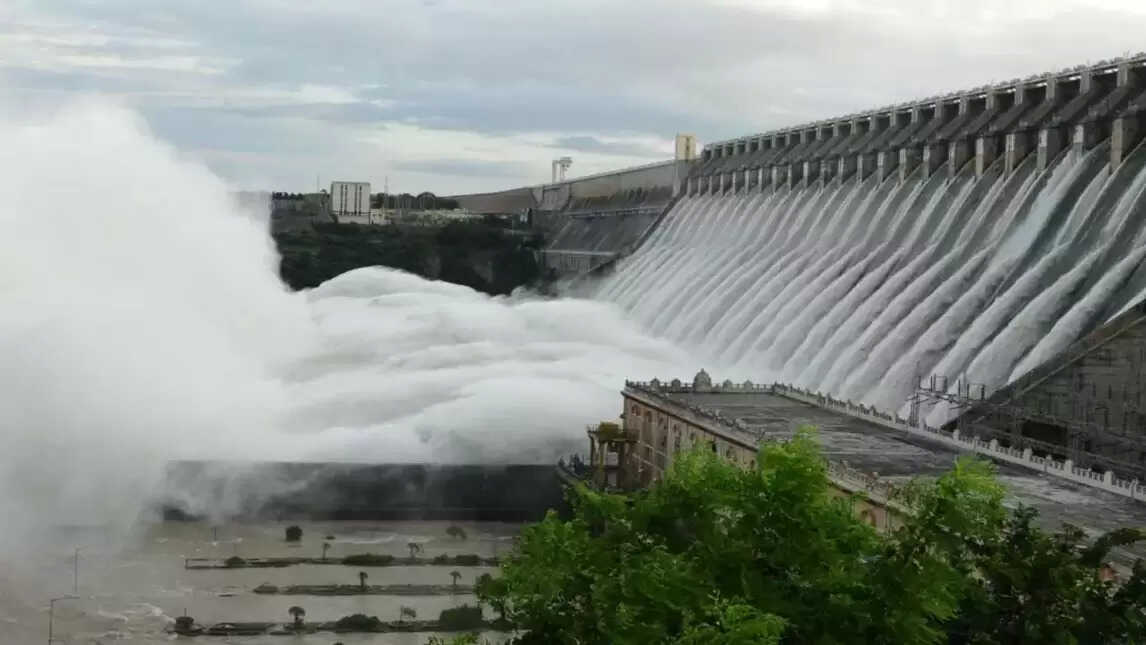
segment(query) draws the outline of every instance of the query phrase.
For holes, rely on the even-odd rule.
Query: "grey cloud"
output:
[[[382,128],[385,120],[395,118],[396,113],[388,108],[365,102],[355,103],[308,103],[289,105],[273,105],[258,107],[221,107],[216,110],[254,118],[298,118],[345,124],[376,124]]]
[[[243,153],[301,154],[330,146],[329,133],[317,127],[307,127],[298,123],[259,118],[232,111],[202,108],[158,107],[142,109],[143,113],[151,128],[162,137],[182,148],[206,150],[225,150]]]
[[[312,143],[330,153],[334,142],[392,122],[413,123],[429,129],[504,135],[534,133],[557,138],[557,145],[604,154],[645,157],[638,143],[603,143],[609,139],[666,137],[687,130],[709,140],[741,135],[1107,56],[1140,47],[1144,15],[1091,7],[1066,9],[1048,2],[1042,18],[1021,20],[994,11],[992,0],[967,0],[956,13],[938,14],[927,4],[883,0],[827,11],[670,0],[554,0],[542,3],[511,0],[483,3],[470,0],[292,3],[273,0],[207,0],[156,5],[138,0],[24,2],[16,9],[32,25],[56,24],[117,36],[107,46],[69,49],[146,57],[148,37],[181,42],[175,52],[227,63],[222,74],[205,79],[142,71],[70,70],[61,74],[24,70],[19,88],[38,92],[37,87],[118,92],[147,89],[146,105],[158,131],[180,142],[198,139],[222,148],[292,151],[289,132],[312,145],[307,121],[328,128],[326,141]],[[249,88],[294,89],[306,84],[331,86],[355,93],[358,103],[300,105],[289,100],[220,106],[212,114],[186,109],[193,98]],[[486,165],[491,181],[509,177]],[[457,165],[468,181],[478,171]],[[223,134],[197,132],[216,125]]]
[[[395,167],[401,170],[436,175],[453,175],[467,177],[498,178],[506,178],[527,176],[532,169],[528,164],[513,162],[478,160],[466,159],[437,159],[433,160],[408,160],[395,163]]]
[[[552,147],[566,149],[623,156],[659,158],[665,156],[665,152],[660,149],[641,144],[621,142],[606,142],[592,136],[578,135],[557,138],[551,145]]]

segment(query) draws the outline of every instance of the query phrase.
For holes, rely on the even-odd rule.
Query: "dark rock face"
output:
[[[195,520],[206,516],[239,519],[383,520],[441,520],[528,521],[541,519],[547,509],[562,509],[564,502],[562,489],[553,466],[539,465],[482,466],[478,465],[269,463],[229,464],[210,462],[174,462],[168,466],[166,481],[157,503],[166,521]]]

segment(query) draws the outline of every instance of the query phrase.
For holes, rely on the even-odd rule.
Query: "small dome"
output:
[[[661,383],[659,379],[653,378],[649,383],[650,386],[655,389],[659,389],[661,387]]]
[[[755,387],[754,383],[750,380],[745,380],[742,386],[745,389],[751,389]]]
[[[680,388],[682,385],[681,379],[675,378],[671,381],[670,385],[674,388]]]
[[[725,389],[731,389],[735,387],[735,385],[730,379],[726,379],[722,384],[722,388]]]

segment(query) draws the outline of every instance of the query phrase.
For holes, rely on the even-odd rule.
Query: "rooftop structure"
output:
[[[715,383],[703,370],[690,382],[674,379],[667,381],[627,382],[622,392],[624,453],[611,457],[618,470],[610,485],[645,486],[661,477],[677,453],[694,445],[706,445],[726,459],[746,467],[754,465],[760,442],[788,440],[800,426],[815,426],[833,484],[841,491],[863,494],[859,514],[881,528],[894,527],[898,489],[911,478],[935,476],[950,468],[959,455],[970,453],[938,440],[888,427],[876,411],[855,412],[813,405],[798,391],[779,384]],[[1010,492],[1008,504],[1022,504],[1038,509],[1041,523],[1056,530],[1063,522],[1079,526],[1093,536],[1121,527],[1146,524],[1146,506],[1138,500],[998,459],[999,476]],[[610,452],[598,443],[593,449],[589,468],[604,469]],[[1128,567],[1139,553],[1124,550],[1116,555],[1116,563]]]

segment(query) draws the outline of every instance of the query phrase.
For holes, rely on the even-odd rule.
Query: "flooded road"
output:
[[[376,553],[408,558],[410,542],[421,546],[420,557],[471,552],[486,557],[507,553],[521,525],[504,523],[390,522],[363,521],[359,522],[298,522],[235,524],[214,527],[204,523],[159,523],[140,526],[125,536],[92,529],[59,529],[34,552],[0,563],[0,641],[5,645],[46,644],[49,598],[71,595],[75,584],[78,598],[55,602],[53,642],[89,645],[119,643],[168,643],[178,638],[165,632],[177,615],[192,615],[199,624],[244,621],[290,621],[288,608],[297,604],[306,610],[306,621],[328,621],[356,612],[396,621],[401,606],[414,607],[420,619],[436,619],[442,609],[476,602],[474,595],[406,596],[349,596],[259,595],[250,591],[260,584],[358,584],[360,571],[368,573],[368,584],[450,584],[452,570],[462,574],[458,584],[472,584],[480,574],[495,571],[494,567],[430,566],[365,567],[336,565],[301,565],[289,567],[222,570],[185,570],[184,558],[321,556],[323,542],[330,543],[329,558],[361,553]],[[321,633],[302,636],[207,637],[180,640],[190,643],[329,645],[334,643],[422,645],[431,633],[362,635]],[[283,532],[292,523],[304,529],[300,543],[286,543]],[[466,539],[450,537],[445,531],[452,523],[465,529]],[[79,547],[78,576],[75,567],[75,549]],[[495,642],[502,640],[495,634],[488,635]]]

